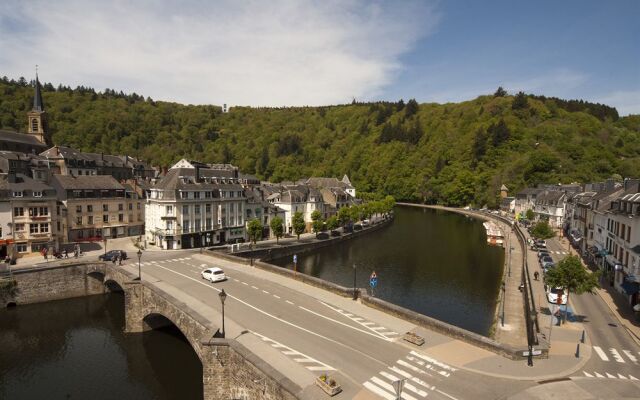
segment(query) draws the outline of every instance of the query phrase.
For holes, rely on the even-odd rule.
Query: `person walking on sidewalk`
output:
[[[537,282],[539,279],[539,273],[540,272],[536,271],[534,273],[534,278]]]

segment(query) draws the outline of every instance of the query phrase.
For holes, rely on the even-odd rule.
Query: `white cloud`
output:
[[[63,0],[54,2],[32,1],[12,1],[0,3],[0,72],[10,77],[31,76],[35,64],[40,64],[41,80],[56,83],[91,86],[99,90],[107,87],[161,99],[197,104],[290,105],[315,105],[347,102],[352,98],[370,98],[380,94],[394,80],[401,69],[400,56],[410,51],[417,40],[433,31],[439,20],[439,14],[433,3],[417,2],[384,3],[361,0],[345,1],[196,1],[192,2],[120,1],[112,3]]]
[[[596,101],[608,105],[614,105],[618,111],[619,115],[623,116],[631,114],[640,114],[640,90],[633,90],[629,91],[615,91],[596,98]]]

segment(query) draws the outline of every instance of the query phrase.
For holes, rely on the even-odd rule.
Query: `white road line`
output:
[[[638,381],[638,378],[633,377],[635,376],[629,375],[630,380]]]
[[[306,370],[315,371],[326,371],[327,369],[326,367],[320,366],[309,366],[304,368],[308,369]]]
[[[280,296],[279,296],[275,294],[273,294],[273,298],[274,296],[275,298],[280,299]]]
[[[258,287],[252,285],[251,288],[256,289],[257,291]]]
[[[604,378],[605,377],[597,372],[594,373],[596,377],[600,378]]]
[[[616,377],[607,372],[606,374],[608,378],[612,378],[615,379]]]
[[[284,354],[287,355],[299,355],[300,353],[294,350],[286,350],[281,352]]]
[[[404,388],[409,390],[422,397],[425,397],[429,394],[425,391],[424,391],[409,383],[405,382]],[[381,375],[388,379],[392,382],[398,380],[398,378],[384,371],[381,371],[380,374]]]
[[[236,282],[239,282],[239,280],[235,278],[232,279]]]
[[[395,391],[392,385],[374,376],[370,380],[374,383],[381,387],[385,388],[393,393]],[[412,400],[417,400],[416,398],[404,392],[401,396],[403,399]]]
[[[370,326],[377,324],[371,322],[359,317],[347,317],[368,329],[381,337],[386,340],[391,341],[388,337],[382,334],[375,329]],[[320,303],[329,308],[345,316],[347,314],[342,310],[332,306],[324,302],[320,301]],[[382,328],[385,329],[387,328]]]
[[[412,375],[405,371],[395,366],[390,366],[392,367],[387,367],[394,372],[399,374],[413,381],[414,382],[419,384],[431,390],[435,390],[435,386],[432,386],[418,378],[412,376]],[[428,373],[423,371],[422,373],[427,376],[432,377],[432,375]]]
[[[388,400],[396,400],[396,396],[387,392],[380,388],[376,385],[368,381],[363,384],[363,386],[375,394]]]
[[[244,285],[248,285],[248,283],[246,282],[240,282]]]
[[[635,357],[631,351],[627,350],[622,350],[625,355],[633,362],[635,363],[637,362],[637,358]]]
[[[443,395],[448,397],[453,400],[458,400],[458,399],[438,389],[435,389],[437,392]]]
[[[604,361],[609,361],[609,359],[605,352],[598,346],[593,346],[593,348],[601,359]]]
[[[440,367],[453,372],[457,371],[457,369],[452,367],[437,360],[411,350],[411,354],[420,358],[430,363],[435,365],[440,366]]]
[[[619,373],[618,374],[618,378],[625,380],[627,380],[627,377],[622,375]]]
[[[381,361],[364,352],[340,342],[298,325],[279,317],[269,313],[238,298],[227,293],[227,297],[236,301],[260,313],[289,326],[317,337],[326,340],[326,341],[350,350],[381,365],[385,364]],[[221,290],[200,281],[184,274],[165,267],[159,266],[159,267],[177,275],[178,275],[202,285],[214,291],[221,292]]]
[[[294,303],[288,300],[285,300],[285,302],[291,305],[294,305]]]
[[[609,350],[616,362],[621,363],[625,363],[624,359],[622,357],[619,352],[615,349],[614,348],[610,348]]]
[[[364,325],[368,327],[373,326],[371,325],[375,325],[375,323],[371,322],[363,322],[362,325]]]
[[[264,290],[261,291],[266,294],[270,294],[268,291]]]
[[[263,341],[270,342],[273,347],[288,349],[282,352],[283,354],[288,355],[299,355],[305,358],[298,357],[293,360],[300,363],[314,363],[318,365],[314,366],[305,366],[306,369],[314,371],[332,371],[336,369],[307,355],[297,351],[272,339],[262,335],[256,332],[251,332],[255,335],[262,339]]]
[[[583,374],[587,377],[593,378],[593,376],[588,373],[584,371],[583,370]]]
[[[346,327],[354,330],[371,336],[385,341],[391,342],[392,340],[378,334],[374,334],[368,331],[363,330],[344,323],[311,310],[301,306],[298,306],[299,308],[308,312],[315,315]]]

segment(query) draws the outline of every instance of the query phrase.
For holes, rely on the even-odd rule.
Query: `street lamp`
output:
[[[225,326],[224,309],[224,305],[227,295],[224,290],[223,288],[222,290],[219,294],[220,302],[221,300],[222,310],[222,332],[221,332],[223,339],[225,336]]]
[[[354,280],[353,281],[353,300],[357,300],[356,283],[356,278],[357,270],[355,262],[353,265]]]
[[[142,252],[140,248],[137,253],[138,258],[139,274],[138,280],[141,281],[141,262]]]

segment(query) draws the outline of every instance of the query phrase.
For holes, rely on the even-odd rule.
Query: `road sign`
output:
[[[534,356],[541,355],[542,353],[542,351],[540,350],[533,349],[531,354]],[[529,356],[529,351],[523,351],[523,356]]]
[[[397,398],[400,399],[401,399],[401,397],[404,385],[406,379],[401,379],[392,382],[393,387],[396,393]]]
[[[297,263],[297,256],[295,253],[293,256],[293,262],[296,263]]]
[[[373,289],[374,288],[377,286],[378,279],[377,275],[374,270],[371,275],[370,278],[370,285]]]

